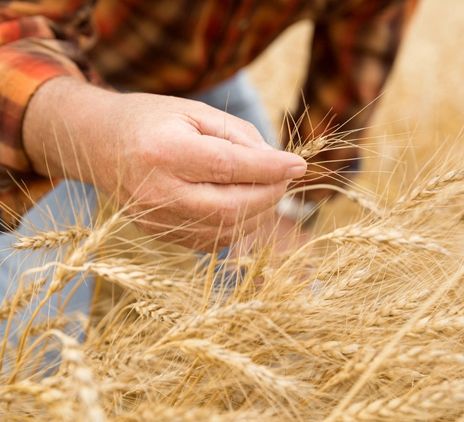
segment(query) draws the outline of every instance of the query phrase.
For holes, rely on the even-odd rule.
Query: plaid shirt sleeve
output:
[[[76,38],[86,35],[85,17],[90,15],[90,3],[84,0],[78,1],[69,0],[57,2],[51,0],[42,2],[28,1],[8,1],[0,3],[0,184],[6,185],[6,170],[24,173],[30,172],[30,164],[22,148],[22,124],[28,103],[35,91],[46,81],[57,76],[70,75],[84,79],[89,70],[80,56]]]

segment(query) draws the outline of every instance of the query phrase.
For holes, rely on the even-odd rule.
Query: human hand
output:
[[[237,226],[247,234],[257,228],[258,217],[271,208],[285,192],[289,180],[304,175],[306,168],[304,160],[292,154],[275,150],[268,146],[251,124],[198,102],[179,98],[146,94],[125,94],[113,93],[67,78],[58,78],[45,84],[31,102],[27,115],[25,135],[27,150],[35,165],[36,170],[43,172],[44,155],[39,150],[46,151],[49,166],[59,172],[63,165],[71,177],[93,181],[106,192],[117,192],[121,203],[132,202],[131,212],[139,214],[138,224],[150,233],[163,234],[165,238],[187,246],[208,249],[218,240],[218,245],[228,245],[237,234]],[[54,117],[58,145],[54,146],[48,141],[51,136],[38,122],[34,123],[34,116],[45,109]],[[39,147],[38,134],[45,147]],[[61,118],[66,123],[62,129]],[[73,148],[68,147],[72,138]]]

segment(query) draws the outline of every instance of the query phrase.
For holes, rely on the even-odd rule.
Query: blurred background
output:
[[[459,45],[464,38],[464,2],[460,0],[420,0],[410,2],[410,19],[395,67],[378,102],[368,135],[369,153],[364,152],[362,171],[355,181],[357,186],[376,194],[383,194],[387,201],[394,198],[416,178],[426,177],[440,165],[452,167],[452,162],[463,160],[464,140],[463,136],[464,122],[464,56]],[[276,129],[280,130],[283,113],[295,107],[301,92],[312,32],[310,22],[300,22],[287,30],[254,62],[248,67],[249,75],[261,94],[265,106]],[[337,213],[337,224],[345,224],[351,213],[347,211],[352,208],[348,201],[337,197],[335,201],[330,201],[323,211],[329,215]]]

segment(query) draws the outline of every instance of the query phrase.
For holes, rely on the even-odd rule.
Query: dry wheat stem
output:
[[[70,267],[75,267],[83,265],[90,254],[95,252],[105,241],[107,237],[121,221],[121,211],[114,214],[97,229],[93,231],[85,240],[82,245],[71,251],[64,264]],[[54,293],[59,291],[75,276],[76,272],[70,271],[60,266],[58,266],[53,277],[48,290],[45,296],[37,306],[31,316],[21,336],[17,354],[17,366],[19,366],[30,329],[35,319],[43,307],[47,303]],[[13,374],[11,381],[13,381],[16,374]]]
[[[11,328],[13,323],[13,318],[14,314],[28,306],[33,298],[38,295],[40,290],[46,282],[45,278],[40,279],[37,281],[31,281],[27,287],[24,287],[25,277],[29,274],[24,273],[20,278],[18,288],[11,300],[5,298],[0,309],[0,313],[3,319],[7,319],[5,328],[3,334],[4,335],[0,355],[0,369],[3,369],[4,359]]]
[[[292,189],[287,192],[286,195],[294,195],[298,193],[310,191],[315,190],[326,189],[334,191],[339,193],[343,195],[348,199],[357,204],[361,207],[372,212],[375,216],[382,217],[387,213],[377,205],[373,199],[366,195],[360,192],[343,188],[339,186],[330,184],[321,183],[319,184],[313,184]]]
[[[90,318],[85,339],[74,339],[56,330],[66,320],[59,318],[29,326],[29,336],[36,333],[24,351],[8,341],[0,398],[0,418],[14,421],[35,420],[60,421],[99,420],[124,421],[239,421],[348,420],[453,420],[464,413],[464,355],[461,348],[464,319],[462,268],[464,221],[458,221],[464,190],[454,171],[412,191],[414,204],[401,203],[390,212],[363,213],[357,223],[316,237],[295,252],[281,255],[266,246],[254,249],[252,256],[221,261],[226,268],[247,268],[245,279],[231,290],[219,289],[216,283],[217,259],[194,261],[194,269],[180,269],[182,259],[195,254],[151,251],[144,235],[139,249],[136,240],[100,248],[112,233],[108,232],[82,248],[99,228],[94,228],[84,240],[58,243],[60,263],[49,263],[28,273],[39,274],[54,268],[54,292],[59,292],[73,276],[81,272],[100,277],[109,290],[98,305],[99,316]],[[50,333],[62,342],[59,370],[45,379],[40,366],[46,353],[60,347],[49,339]],[[341,192],[371,211],[383,203],[380,197],[351,196],[348,190]],[[18,294],[17,303],[26,307],[31,295]]]

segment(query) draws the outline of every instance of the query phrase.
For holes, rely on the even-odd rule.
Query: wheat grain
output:
[[[247,356],[224,348],[207,340],[192,339],[180,341],[175,344],[179,349],[187,353],[192,354],[206,361],[210,361],[217,362],[229,368],[234,369],[244,375],[258,387],[262,387],[271,391],[277,392],[285,396],[290,393],[297,394],[299,385],[298,381],[283,377],[276,374],[264,366],[256,364]]]
[[[290,143],[287,149],[292,152],[302,157],[302,158],[309,159],[313,157],[319,153],[325,147],[332,141],[328,136],[321,136],[303,144],[297,145]]]
[[[409,193],[402,196],[397,202],[396,206],[403,211],[406,209],[416,206],[419,202],[427,199],[436,194],[441,192],[443,188],[454,183],[458,183],[464,181],[464,169],[461,168],[452,170],[444,174],[435,176],[426,182],[423,186],[419,186],[415,188]]]
[[[63,231],[55,231],[41,232],[33,236],[27,236],[19,237],[12,247],[19,250],[34,250],[43,248],[50,249],[59,247],[70,242],[78,242],[90,235],[91,231],[89,228],[73,227]]]
[[[130,306],[142,317],[148,319],[154,320],[158,320],[162,322],[167,322],[171,324],[175,324],[182,316],[178,311],[172,310],[150,301],[145,301],[141,300],[143,301],[138,301]]]
[[[69,367],[72,382],[71,387],[76,391],[80,406],[78,417],[83,421],[103,422],[107,420],[99,402],[99,393],[96,387],[91,370],[84,363],[84,356],[76,340],[57,330],[51,330],[50,333],[59,338],[62,344],[62,349],[61,353],[62,361],[61,365]]]
[[[16,313],[28,306],[33,299],[38,297],[38,294],[45,284],[47,280],[43,278],[36,281],[32,281],[25,287],[20,287],[15,293],[11,299],[4,299],[4,300],[0,307],[0,320],[7,319],[12,313]]]
[[[432,410],[435,414],[435,417],[448,414],[455,414],[464,408],[464,381],[460,380],[446,381],[439,384],[426,387],[413,394],[409,394],[391,399],[378,399],[372,402],[366,401],[355,403],[349,407],[344,415],[341,419],[349,421],[356,420],[373,420],[384,419],[397,421],[398,420],[414,420],[428,418]]]
[[[380,246],[405,247],[418,248],[446,255],[450,255],[450,253],[446,248],[435,242],[425,238],[419,234],[407,233],[398,229],[387,227],[370,226],[365,227],[357,224],[337,229],[330,233],[321,237],[319,240],[330,240],[336,243],[351,242],[366,242]]]
[[[190,334],[200,327],[204,328],[208,326],[216,326],[225,320],[232,320],[235,318],[254,315],[258,311],[264,308],[265,305],[259,301],[249,301],[251,302],[238,303],[234,303],[228,306],[220,307],[214,307],[201,314],[192,316],[178,322],[179,323],[163,336],[159,343],[169,342],[179,338]]]

